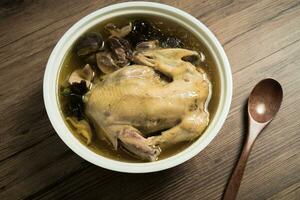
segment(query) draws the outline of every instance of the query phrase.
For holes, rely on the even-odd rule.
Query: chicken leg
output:
[[[129,125],[112,125],[106,128],[107,131],[110,131],[110,134],[116,136],[116,140],[120,141],[122,147],[139,158],[150,161],[154,161],[158,159],[157,158],[161,151],[159,147],[153,145],[149,145],[146,140],[137,129]],[[116,145],[118,143],[114,142],[112,142]],[[117,148],[116,146],[114,147]]]
[[[174,127],[161,133],[161,135],[149,137],[147,138],[147,142],[150,146],[154,145],[156,146],[160,146],[161,148],[165,148],[171,145],[182,142],[187,141],[191,141],[195,139],[200,136],[208,124],[209,119],[208,116],[209,116],[207,112],[203,111],[196,111],[196,112],[188,114],[188,115],[184,117],[180,123]]]

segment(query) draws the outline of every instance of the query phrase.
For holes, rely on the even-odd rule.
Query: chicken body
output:
[[[152,161],[156,160],[162,149],[167,146],[180,142],[195,139],[201,134],[208,124],[209,116],[206,110],[210,95],[210,82],[206,79],[206,74],[198,71],[191,63],[183,61],[182,58],[188,56],[198,56],[198,52],[182,49],[155,49],[136,53],[134,57],[135,61],[138,65],[133,65],[122,68],[104,77],[104,80],[95,85],[86,97],[86,114],[93,123],[98,133],[98,137],[107,139],[117,149],[118,143],[131,153],[142,159]],[[160,77],[157,71],[172,79],[171,83]],[[156,132],[162,132],[158,135],[152,136]]]

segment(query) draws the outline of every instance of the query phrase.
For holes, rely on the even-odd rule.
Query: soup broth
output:
[[[212,84],[212,94],[208,108],[210,121],[214,118],[215,113],[218,106],[219,98],[219,91],[220,87],[218,69],[210,53],[200,40],[182,27],[175,23],[169,20],[154,17],[154,16],[127,16],[110,19],[109,21],[104,21],[86,32],[100,32],[105,40],[108,36],[108,32],[104,31],[104,26],[108,23],[113,23],[120,27],[127,25],[131,21],[139,19],[146,20],[152,23],[167,35],[175,36],[183,41],[183,48],[184,48],[204,53],[205,60],[202,64],[202,68],[207,73]],[[77,55],[73,46],[69,50],[65,57],[60,69],[58,81],[58,91],[61,113],[64,117],[65,120],[67,116],[66,107],[66,99],[61,93],[61,88],[67,85],[67,80],[71,73],[76,69],[82,68],[86,64]],[[103,156],[116,160],[128,162],[144,162],[130,155],[120,148],[117,151],[113,150],[112,145],[105,141],[99,140],[94,133],[93,141],[90,145],[86,145],[89,149]],[[193,143],[193,141],[189,142],[184,142],[163,150],[158,159],[164,159],[182,151]],[[76,138],[84,144],[81,136],[77,134],[73,127],[71,126],[65,121],[70,130]],[[98,71],[98,76],[102,76],[101,75]]]

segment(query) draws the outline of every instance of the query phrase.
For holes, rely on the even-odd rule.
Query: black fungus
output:
[[[152,27],[150,23],[146,21],[142,20],[135,20],[134,22],[133,20],[132,32],[135,33],[146,34]]]
[[[87,89],[85,81],[81,81],[80,83],[74,83],[63,89],[62,94],[62,95],[66,97],[67,111],[71,116],[73,116],[77,117],[78,120],[82,120],[84,117],[84,108],[83,95],[89,90]]]
[[[163,35],[160,30],[155,27],[147,21],[141,20],[136,20],[132,22],[132,30],[126,37],[134,47],[139,43],[145,41],[158,39],[163,37]]]
[[[72,94],[73,93],[77,95],[81,95],[81,96],[85,94],[88,90],[88,87],[87,89],[86,84],[84,80],[83,80],[79,83],[74,83],[69,86],[69,88]]]
[[[137,44],[141,42],[152,40],[157,40],[160,42],[160,46],[164,48],[179,48],[183,47],[183,45],[182,41],[178,38],[177,37],[164,34],[161,30],[154,25],[147,21],[143,20],[134,20],[132,24],[132,31],[127,35],[126,39],[128,39],[133,46],[135,48]]]
[[[167,37],[162,41],[161,42],[161,47],[166,48],[181,48],[183,47],[183,43],[182,42],[179,38],[172,36],[171,37]]]

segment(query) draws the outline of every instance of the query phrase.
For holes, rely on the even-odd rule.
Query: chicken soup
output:
[[[215,112],[216,105],[218,101],[218,92],[219,84],[214,62],[204,45],[194,36],[185,29],[170,21],[149,17],[131,16],[104,22],[94,27],[79,38],[69,51],[61,67],[58,84],[58,90],[61,110],[65,120],[72,133],[89,148],[99,154],[117,160],[129,162],[151,162],[171,156],[183,150],[203,134]]]

